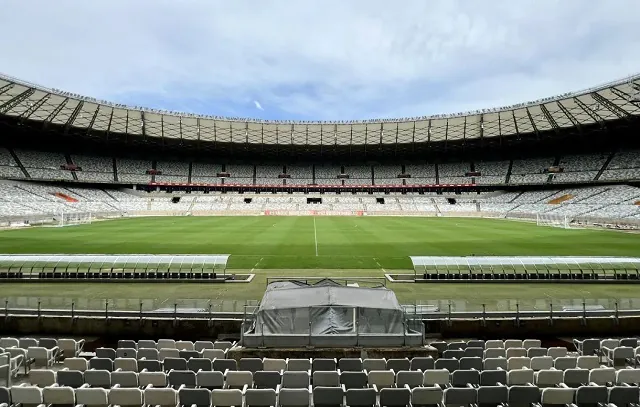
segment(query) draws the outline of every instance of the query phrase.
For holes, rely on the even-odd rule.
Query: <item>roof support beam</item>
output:
[[[514,124],[514,129],[515,127],[517,137],[520,138],[520,135],[517,121],[515,117],[515,111],[513,110],[510,112],[512,113],[512,117]]]
[[[110,115],[109,121],[106,133],[107,139],[110,133],[115,108],[112,107],[112,109]]]
[[[125,135],[128,135],[129,133],[129,109],[127,109],[126,112],[127,112],[126,116],[125,127]]]
[[[179,127],[180,139],[182,143],[183,137],[183,133],[182,118],[183,117],[179,116]]]
[[[100,105],[97,105],[95,112],[93,114],[89,124],[87,127],[86,132],[87,136],[89,134],[93,127],[97,117],[100,109]]]
[[[429,119],[428,124],[427,130],[428,136],[427,140],[428,144],[430,143],[431,139],[432,120],[433,119]]]
[[[560,127],[550,113],[544,104],[541,104],[540,107],[544,115],[547,120],[551,125],[555,132],[558,133],[560,128]]]
[[[607,99],[598,93],[594,92],[590,94],[594,99],[613,113],[619,118],[623,118],[628,119],[630,114],[623,109],[616,105],[608,99]]]
[[[31,88],[17,95],[11,99],[0,105],[0,114],[3,114],[11,110],[25,100],[35,93],[35,89]]]
[[[245,143],[247,144],[249,143],[248,134],[248,122],[245,122],[245,134],[246,138],[245,139]]]
[[[463,142],[466,141],[466,137],[467,123],[467,116],[465,115],[464,119],[463,136]]]
[[[64,126],[64,135],[68,134],[68,132],[71,126],[79,114],[84,104],[84,101],[80,101],[76,106],[72,113],[68,119]]]
[[[140,111],[141,117],[141,131],[142,135],[146,141],[146,128],[145,113],[144,111]]]
[[[0,87],[0,95],[1,95],[13,88],[16,85],[13,83],[7,83],[9,84],[2,86],[4,87]]]
[[[583,102],[579,99],[576,97],[572,98],[580,108],[595,122],[599,124],[601,128],[605,128],[606,127],[605,122],[600,116]]]
[[[162,144],[163,146],[165,142],[164,139],[164,115],[161,115],[161,138]]]
[[[69,101],[69,98],[65,98],[51,113],[43,122],[43,128],[47,128],[46,127],[51,121],[55,119],[55,118]]]
[[[415,137],[416,125],[416,121],[413,122],[412,139],[412,143],[415,143]]]
[[[555,102],[557,103],[561,110],[565,115],[572,123],[578,130],[581,134],[582,132],[582,128],[580,123],[566,108],[560,101]]]
[[[528,117],[534,130],[534,132],[537,138],[539,138],[539,133],[536,125],[528,108],[525,108]]]
[[[20,115],[20,121],[22,124],[26,120],[30,118],[30,116],[34,114],[48,99],[51,95],[52,94],[46,94],[39,100],[35,103],[33,104],[25,111]]]
[[[479,131],[480,139],[483,139],[484,135],[484,114],[481,114],[480,116],[480,120],[479,127],[480,127]]]
[[[201,132],[200,118],[198,116],[196,119],[196,126],[197,142],[200,142]]]

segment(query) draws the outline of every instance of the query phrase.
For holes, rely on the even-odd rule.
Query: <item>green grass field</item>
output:
[[[194,298],[219,300],[234,299],[260,299],[264,290],[267,276],[297,276],[304,275],[380,277],[384,270],[411,270],[410,255],[543,255],[640,256],[640,234],[593,230],[569,230],[539,226],[529,223],[498,220],[460,218],[344,217],[152,217],[108,221],[62,228],[37,228],[0,231],[0,253],[191,254],[231,254],[229,268],[233,270],[253,270],[258,275],[252,283],[211,285],[177,284],[0,284],[0,297],[26,295],[37,297],[92,298],[144,298],[160,300]],[[404,302],[432,299],[464,299],[475,301],[518,298],[524,300],[560,298],[640,298],[640,285],[581,285],[521,284],[500,285],[395,283],[390,285]]]

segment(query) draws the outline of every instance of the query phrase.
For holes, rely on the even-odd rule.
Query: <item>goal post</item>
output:
[[[571,218],[565,215],[543,214],[536,214],[536,222],[537,226],[543,226],[558,227],[567,229],[571,227],[570,226]]]
[[[73,212],[61,212],[59,215],[59,219],[58,226],[62,227],[69,226],[87,224],[91,224],[93,217],[91,212],[85,212],[81,213]]]

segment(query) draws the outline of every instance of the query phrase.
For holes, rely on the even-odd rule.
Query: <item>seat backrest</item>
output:
[[[90,369],[84,372],[84,379],[85,383],[91,385],[92,387],[111,388],[111,379],[110,372],[106,370],[100,370]]]
[[[484,348],[478,347],[470,347],[468,346],[464,351],[464,357],[478,357],[482,358],[484,355]]]
[[[459,359],[463,357],[465,351],[462,349],[448,349],[443,352],[443,358],[454,359]]]
[[[640,383],[640,369],[621,369],[616,372],[616,385],[627,384],[636,384],[636,385]]]
[[[547,356],[547,350],[546,348],[538,347],[529,347],[531,348],[527,348],[527,354],[525,355],[531,358],[536,357]]]
[[[79,358],[74,357],[70,358],[65,358],[63,364],[64,362],[64,367],[70,370],[72,370],[85,371],[88,367],[88,361],[84,358]]]
[[[260,370],[263,370],[263,363],[262,359],[258,358],[241,358],[238,363],[238,370],[243,371],[249,371],[253,373]]]
[[[344,372],[347,371],[358,372],[363,370],[363,364],[362,359],[358,358],[341,358],[338,362],[338,366],[340,370]]]
[[[395,375],[393,371],[387,370],[373,370],[368,373],[368,382],[369,386],[375,385],[379,388],[383,388],[392,387],[395,385]]]
[[[464,357],[460,359],[460,369],[464,370],[475,369],[479,371],[483,370],[483,361],[481,357]]]
[[[190,341],[186,341],[180,340],[182,341],[176,341],[175,345],[176,349],[183,350],[195,350],[194,343]]]
[[[137,359],[155,360],[159,360],[159,352],[157,349],[153,348],[140,348],[137,353]]]
[[[242,389],[245,385],[249,387],[253,387],[253,376],[252,372],[248,371],[229,371],[226,375],[226,388],[237,388]]]
[[[114,368],[117,370],[121,370],[133,372],[137,372],[138,370],[138,364],[136,359],[134,358],[116,358],[114,361]]]
[[[282,375],[282,388],[307,388],[310,384],[310,378],[308,372],[296,371],[285,371]]]
[[[468,346],[466,341],[454,341],[447,344],[446,350],[463,350]]]
[[[572,368],[574,369],[567,369],[562,372],[564,372],[563,381],[567,386],[572,387],[578,387],[584,384],[588,384],[589,380],[589,376],[590,370],[588,369]]]
[[[442,385],[442,386],[450,384],[450,374],[448,370],[444,369],[435,369],[433,370],[428,370],[424,372],[424,376],[423,383],[425,386]]]
[[[484,386],[495,386],[499,384],[506,385],[507,381],[507,374],[506,370],[483,370],[480,374],[480,384]]]
[[[503,348],[488,348],[484,350],[484,355],[483,353],[484,358],[496,358],[501,357],[506,358],[506,350]]]
[[[535,386],[519,385],[514,385],[509,387],[508,393],[509,399],[509,405],[520,406],[527,406],[535,404],[540,402],[540,392],[539,388]]]
[[[159,339],[157,343],[157,348],[158,350],[167,349],[176,349],[176,344],[175,340],[171,339]]]
[[[578,358],[574,357],[559,357],[554,360],[554,368],[561,370],[573,369],[577,367],[577,362]]]
[[[452,372],[459,369],[459,360],[455,359],[440,358],[436,360],[435,365],[435,369],[446,369],[450,372]]]
[[[141,406],[144,398],[142,390],[135,388],[117,388],[109,390],[109,404],[116,406]]]
[[[590,369],[595,369],[600,367],[600,360],[599,356],[592,355],[594,356],[580,356],[577,358],[576,365],[577,368]]]
[[[514,347],[510,348],[506,348],[506,356],[507,358],[518,357],[527,357],[527,351],[525,348],[519,347]]]
[[[589,375],[589,383],[595,383],[601,385],[605,385],[608,383],[615,383],[615,376],[616,368],[598,368],[596,369],[591,369]]]
[[[527,339],[523,341],[522,347],[526,349],[536,348],[540,348],[541,346],[541,340],[537,339]]]
[[[336,359],[328,358],[314,358],[312,361],[312,367],[311,367],[313,372],[318,371],[335,371],[337,368],[337,363]]]
[[[504,346],[506,349],[515,348],[521,348],[523,347],[523,343],[522,340],[514,339],[508,339],[504,341]]]
[[[604,404],[608,403],[609,394],[607,386],[579,386],[575,391],[575,402],[579,405],[589,404],[596,405],[600,403]]]
[[[478,405],[506,405],[508,402],[508,386],[486,386],[482,385],[477,390],[477,401]]]
[[[25,349],[26,349],[30,347],[36,347],[41,346],[38,340],[33,338],[20,338],[19,341],[19,347]]]
[[[169,386],[174,388],[178,388],[183,385],[187,387],[196,387],[196,373],[192,371],[186,370],[173,370],[168,373],[168,380]]]
[[[215,389],[211,391],[211,404],[213,407],[220,406],[243,406],[243,398],[242,391],[238,389]]]
[[[405,358],[395,358],[397,359],[391,358],[393,359],[388,359],[386,362],[386,369],[388,370],[392,370],[396,372],[398,372],[402,370],[410,370],[410,363],[409,359]]]
[[[138,376],[139,383],[140,387],[145,387],[151,385],[154,387],[167,387],[167,375],[163,372],[140,372]]]
[[[548,347],[547,355],[552,357],[555,359],[559,357],[563,357],[567,356],[568,352],[567,348],[565,347],[550,347],[549,349]]]
[[[258,371],[254,373],[254,387],[261,388],[276,389],[278,385],[280,385],[282,381],[282,377],[280,371]]]
[[[475,348],[476,347],[480,348],[484,350],[485,346],[485,342],[484,340],[480,340],[475,339],[467,341],[467,348],[471,347]]]
[[[108,393],[106,389],[98,388],[79,388],[75,390],[76,402],[78,405],[91,406],[106,406],[109,404],[108,397]]]
[[[282,371],[287,370],[287,364],[285,359],[275,358],[264,358],[263,361],[263,369],[266,371]]]
[[[403,388],[385,388],[380,391],[380,406],[398,407],[411,406],[411,393],[409,389]]]
[[[277,395],[275,390],[270,388],[266,389],[257,389],[247,389],[245,396],[245,407],[268,407],[276,405]]]
[[[534,382],[534,374],[533,370],[527,369],[519,369],[517,370],[511,370],[507,372],[507,383],[509,386],[516,385],[525,385]]]
[[[110,372],[114,370],[114,363],[112,359],[94,357],[89,360],[89,369],[102,370],[104,370]]]
[[[211,371],[212,369],[212,362],[210,359],[202,358],[192,358],[187,361],[187,365],[188,369],[197,372],[201,370],[206,371]]]
[[[222,359],[226,358],[226,356],[223,350],[219,349],[207,349],[209,348],[202,350],[202,357],[205,358],[212,360],[218,359]]]
[[[407,387],[412,388],[423,385],[424,375],[422,372],[416,371],[399,371],[396,375],[396,387],[403,388],[401,387],[409,386]]]
[[[180,351],[174,348],[161,348],[163,349],[159,349],[158,356],[159,361],[163,361],[167,358],[178,358],[180,357],[179,352]]]
[[[534,371],[545,369],[549,369],[553,368],[554,362],[553,358],[549,356],[537,356],[531,358],[531,366],[530,364],[531,369],[536,370]]]
[[[505,346],[503,341],[499,340],[487,340],[485,343],[485,349],[496,348],[504,348]]]
[[[29,381],[30,383],[39,387],[44,387],[53,385],[56,381],[56,374],[53,370],[43,369],[32,369],[29,373]]]
[[[531,359],[527,357],[513,357],[507,359],[507,366],[508,370],[513,370],[517,369],[530,368],[531,363]]]
[[[563,382],[564,372],[559,370],[551,369],[547,369],[545,370],[541,370],[534,373],[534,378],[535,384],[539,387],[548,387],[555,386]]]
[[[375,406],[377,403],[377,395],[375,389],[351,388],[352,389],[347,389],[345,398],[347,406],[362,407],[370,406]]]
[[[455,387],[463,387],[469,384],[474,385],[480,385],[480,378],[479,371],[475,370],[458,370],[451,373],[451,384]]]
[[[196,382],[199,387],[206,388],[210,390],[217,389],[222,389],[224,386],[224,376],[222,372],[216,371],[200,371],[196,373]]]
[[[278,398],[278,402],[280,406],[302,407],[309,406],[310,402],[310,395],[308,389],[295,389],[285,388],[280,391]]]
[[[18,348],[20,347],[19,341],[17,338],[9,337],[2,337],[4,338],[0,338],[0,347],[5,348],[15,347]]]
[[[157,347],[157,343],[153,340],[139,340],[137,344],[137,348],[138,350],[145,349],[158,349]]]
[[[573,403],[574,399],[575,390],[570,388],[546,388],[541,390],[541,403],[544,405],[565,405]]]
[[[205,349],[214,349],[213,345],[214,346],[212,341],[196,341],[194,344],[194,349],[197,351],[201,351]]]
[[[297,359],[293,358],[287,360],[287,370],[290,371],[307,371],[311,370],[311,360],[309,359]]]
[[[224,372],[228,370],[237,370],[237,363],[235,359],[215,359],[212,364],[213,370],[218,371]]]
[[[496,358],[485,358],[483,364],[484,370],[492,370],[501,369],[506,370],[507,368],[508,362],[507,364],[507,359],[503,357],[500,357]]]
[[[640,392],[638,386],[613,386],[608,389],[609,393],[608,398],[608,403],[615,405],[618,407],[630,407],[631,405],[640,403]]]
[[[340,406],[343,404],[344,394],[342,387],[326,386],[317,386],[313,388],[312,398],[314,406]]]
[[[372,358],[367,358],[363,360],[363,369],[367,372],[374,370],[385,370],[386,368],[386,360],[384,359],[378,358],[376,359]]]
[[[412,405],[417,406],[437,406],[441,405],[443,397],[443,391],[441,387],[437,386],[433,386],[429,387],[416,387],[411,390],[411,399]]]
[[[169,406],[173,407],[177,405],[178,401],[178,394],[176,390],[171,388],[148,388],[144,390],[144,404],[148,405],[161,406],[168,407]]]
[[[162,371],[162,367],[160,362],[157,360],[138,360],[138,363],[137,361],[139,371],[141,371],[145,370],[151,372],[158,372]]]
[[[133,359],[137,358],[137,349],[131,348],[121,348],[119,347],[116,351],[116,357],[119,358],[133,358]]]
[[[430,356],[426,357],[415,357],[411,359],[410,370],[419,370],[423,371],[435,368],[435,360]]]
[[[58,347],[58,343],[57,339],[51,338],[40,338],[38,341],[38,345],[44,347],[48,349],[54,349],[52,348]]]
[[[84,376],[83,372],[75,370],[68,370],[64,369],[57,372],[56,379],[58,385],[62,386],[66,386],[74,388],[80,388],[85,382]]]
[[[340,378],[340,382],[344,385],[346,389],[359,389],[367,387],[368,383],[368,378],[366,373],[362,371],[357,372],[351,371],[341,372]]]
[[[220,349],[225,351],[229,349],[234,345],[232,342],[228,341],[215,341],[214,344],[214,349]]]
[[[169,357],[165,358],[163,363],[165,372],[166,371],[173,370],[187,370],[187,361],[182,358]]]
[[[139,384],[138,381],[138,375],[136,372],[128,371],[117,371],[111,373],[111,379],[112,385],[120,385],[120,387],[128,388],[135,387],[137,388]]]
[[[118,340],[117,349],[126,348],[137,350],[138,346],[138,345],[135,341],[131,340]]]
[[[32,386],[13,386],[10,390],[11,399],[14,404],[38,405],[43,403],[43,396],[42,389]]]
[[[468,406],[476,403],[477,399],[477,390],[474,388],[448,388],[444,390],[443,399],[445,406],[461,406],[459,405]]]
[[[178,397],[180,401],[180,406],[191,407],[191,406],[202,407],[209,406],[211,402],[211,393],[208,389],[198,388],[199,389],[191,388],[183,388],[178,391]]]
[[[336,371],[314,371],[312,375],[313,379],[313,386],[336,387],[340,387],[340,374]]]

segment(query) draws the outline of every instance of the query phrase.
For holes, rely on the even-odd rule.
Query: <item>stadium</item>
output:
[[[0,405],[327,406],[595,405],[601,403],[629,406],[640,404],[640,348],[637,336],[640,316],[640,75],[530,102],[453,114],[365,121],[285,121],[199,115],[125,105],[50,88],[0,74],[0,378]]]

